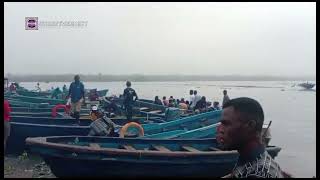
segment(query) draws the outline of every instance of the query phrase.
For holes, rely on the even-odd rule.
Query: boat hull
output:
[[[103,137],[105,138],[67,136],[69,137],[28,138],[27,142],[32,152],[40,155],[50,167],[54,175],[58,177],[108,177],[112,176],[119,177],[210,177],[221,177],[231,172],[238,159],[239,155],[236,151],[205,150],[210,147],[218,147],[216,139],[193,139],[173,140],[118,138]],[[281,148],[273,146],[266,149],[273,158],[278,154]],[[159,145],[164,146],[170,149],[169,151],[147,149],[150,145]],[[193,146],[198,151],[184,151],[179,148],[182,146]],[[135,149],[117,149],[122,144],[134,145]],[[102,147],[88,147],[92,143],[100,144]]]

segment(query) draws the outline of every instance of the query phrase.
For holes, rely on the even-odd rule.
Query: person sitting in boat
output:
[[[262,141],[262,135],[261,133],[264,120],[264,113],[262,107],[256,100],[245,97],[241,97],[239,98],[231,99],[223,105],[223,109],[221,121],[221,124],[218,129],[217,136],[218,141],[224,150],[237,150],[240,155],[237,163],[231,173],[224,177],[233,178],[280,178],[284,177],[284,174],[280,167],[270,155],[268,154]]]
[[[51,98],[55,99],[59,99],[59,97],[58,96],[62,94],[62,92],[58,86],[52,93]]]
[[[194,108],[194,111],[198,110],[200,112],[205,112],[207,109],[207,105],[205,96],[202,96],[200,100],[198,101],[197,102]]]
[[[155,96],[154,104],[163,105],[161,101],[158,96]]]
[[[176,107],[178,107],[180,103],[180,99],[176,99]]]
[[[110,112],[108,113],[121,114],[121,110],[120,109],[117,105],[115,99],[113,97],[110,99],[110,103],[105,105],[104,107],[105,111]]]
[[[168,107],[175,107],[175,105],[173,101],[173,99],[169,99],[169,103]]]
[[[62,89],[63,93],[67,92],[67,88],[66,84],[64,84]]]
[[[89,95],[90,102],[91,101],[97,101],[99,97],[97,90],[98,89],[92,89],[94,90],[90,90]]]
[[[166,96],[163,96],[163,100],[162,101],[164,106],[169,106],[169,102],[166,98]]]
[[[11,83],[11,85],[9,87],[10,92],[12,93],[16,93],[16,87],[14,83]]]
[[[213,110],[220,110],[221,109],[219,105],[219,102],[215,101],[213,104]]]
[[[97,106],[92,106],[90,113],[90,117],[92,121],[98,120],[97,119],[102,117],[104,115],[103,112],[99,111]]]
[[[186,103],[184,98],[181,98],[180,103]]]
[[[179,109],[183,110],[185,113],[188,109],[188,105],[184,102],[181,102],[181,100],[179,104]]]

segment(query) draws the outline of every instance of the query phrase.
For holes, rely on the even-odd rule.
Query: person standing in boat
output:
[[[10,135],[10,114],[11,110],[10,107],[9,102],[8,100],[4,100],[4,154],[6,150],[6,146],[7,140]]]
[[[70,84],[69,91],[67,98],[71,97],[71,111],[73,115],[73,116],[79,123],[80,125],[80,118],[81,104],[84,103],[85,103],[85,95],[84,86],[82,82],[80,82],[80,76],[78,75],[77,74],[74,78],[75,81]]]
[[[233,178],[280,178],[284,176],[283,172],[280,167],[268,153],[265,148],[265,146],[262,141],[262,128],[264,120],[264,113],[262,107],[256,100],[245,97],[231,99],[223,105],[223,109],[221,121],[221,126],[219,126],[217,134],[217,140],[222,146],[224,150],[237,150],[240,155],[232,173],[224,177]]]
[[[132,82],[128,81],[126,83],[127,88],[125,89],[124,90],[123,96],[124,98],[124,104],[123,102],[126,112],[127,120],[132,121],[133,107],[134,102],[138,99],[138,97],[134,89],[132,88],[131,87],[131,83]],[[135,96],[135,100],[134,98]]]
[[[227,90],[223,90],[223,99],[222,106],[224,106],[224,104],[230,100],[229,96],[227,94]]]
[[[36,87],[36,91],[39,92],[41,92],[40,83],[38,82]]]
[[[194,91],[192,90],[190,90],[189,93],[190,95],[189,102],[190,106],[194,100]]]
[[[193,91],[194,97],[192,104],[191,102],[191,107],[193,110],[196,105],[199,100],[200,102],[200,100],[202,97],[201,96],[197,94],[197,90],[195,90]]]

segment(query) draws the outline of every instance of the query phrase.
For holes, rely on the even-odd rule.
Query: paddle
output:
[[[270,121],[267,128],[266,129],[262,137],[265,138],[265,136],[272,122],[273,121]]]

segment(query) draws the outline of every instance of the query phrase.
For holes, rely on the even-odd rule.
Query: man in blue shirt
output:
[[[74,116],[79,123],[80,123],[79,117],[80,119],[81,104],[85,102],[85,97],[84,86],[82,82],[80,82],[80,78],[79,75],[76,75],[74,78],[75,81],[70,84],[69,91],[67,98],[71,97],[71,111],[73,114],[73,118]]]

